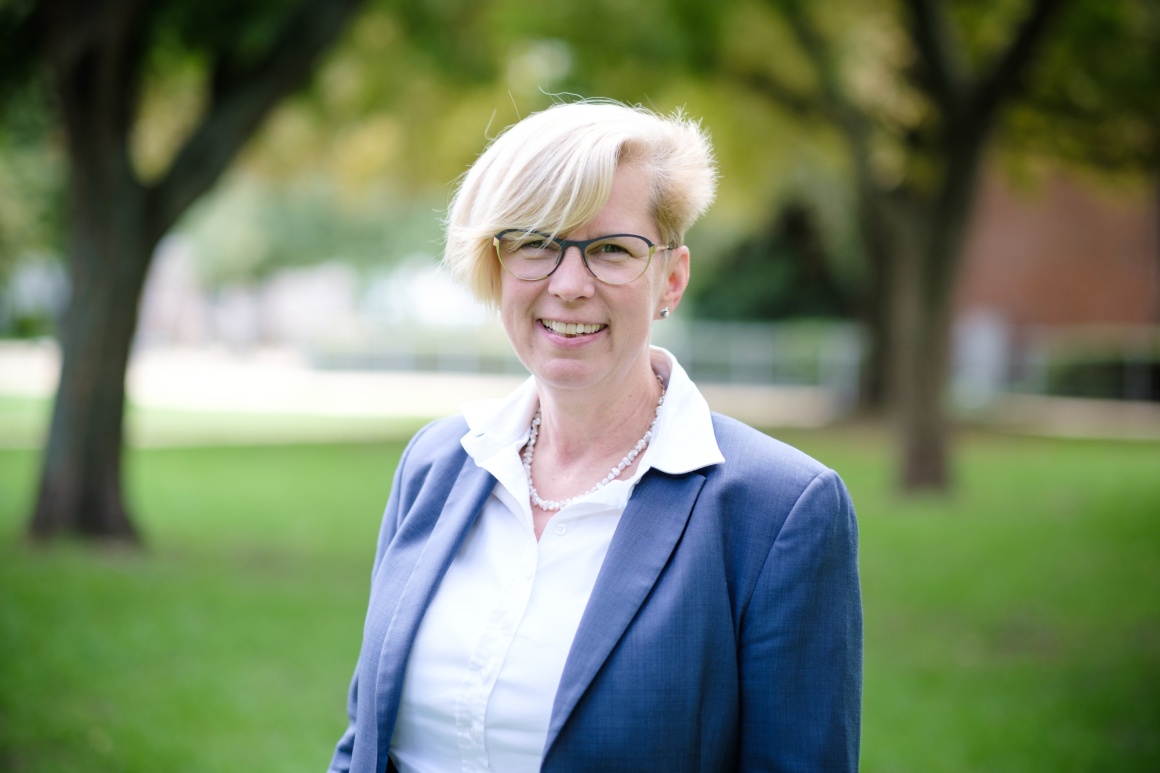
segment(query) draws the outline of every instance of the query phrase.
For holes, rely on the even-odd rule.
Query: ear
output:
[[[690,278],[690,254],[687,246],[682,245],[672,251],[671,255],[665,266],[665,272],[662,278],[661,293],[654,314],[654,319],[660,319],[660,310],[666,307],[672,312],[676,311]]]

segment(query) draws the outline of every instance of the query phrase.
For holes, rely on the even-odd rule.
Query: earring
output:
[[[659,315],[661,319],[667,319],[671,314],[670,308],[666,306],[660,310]]]

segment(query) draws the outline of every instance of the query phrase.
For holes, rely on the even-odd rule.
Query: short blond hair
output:
[[[650,186],[652,216],[663,244],[682,245],[686,231],[709,208],[716,191],[717,173],[711,144],[700,124],[678,111],[666,117],[644,108],[599,99],[556,104],[507,128],[485,150],[462,179],[449,207],[443,265],[479,299],[495,307],[499,301],[501,268],[492,246],[495,233],[508,228],[534,229],[553,236],[570,232],[593,219],[607,202],[618,165],[631,162],[646,173]]]

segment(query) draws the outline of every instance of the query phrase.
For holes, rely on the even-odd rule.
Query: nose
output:
[[[579,247],[571,245],[566,248],[559,265],[549,278],[549,288],[552,293],[565,300],[589,297],[593,294],[596,280],[587,267]]]

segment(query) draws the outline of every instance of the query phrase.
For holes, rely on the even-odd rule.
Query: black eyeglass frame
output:
[[[674,249],[679,245],[660,245],[641,235],[628,233],[607,234],[588,240],[567,240],[550,236],[541,232],[514,228],[503,230],[493,236],[493,245],[502,268],[514,277],[523,281],[540,281],[549,277],[559,268],[569,248],[573,246],[578,248],[585,267],[594,278],[606,284],[617,286],[629,284],[642,276],[647,271],[653,256],[658,250],[663,251]],[[611,282],[599,276],[588,263],[587,247],[595,243],[619,237],[628,237],[640,239],[649,246],[648,258],[640,273],[632,279],[619,283]],[[542,276],[535,278],[521,277],[514,273],[504,264],[500,247],[500,240],[510,234],[520,234],[526,236],[537,236],[560,245],[560,252],[553,267]]]

